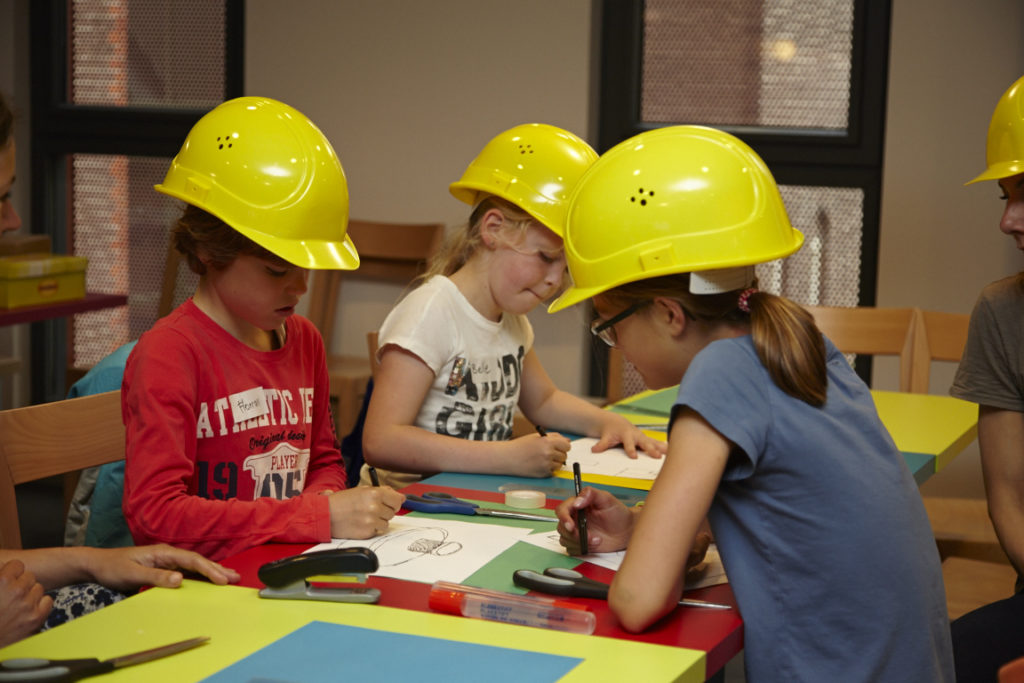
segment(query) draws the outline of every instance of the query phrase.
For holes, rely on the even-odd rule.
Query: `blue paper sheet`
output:
[[[204,680],[213,683],[250,682],[281,683],[295,681],[306,683],[333,683],[337,681],[440,680],[448,681],[475,680],[516,683],[548,682],[557,681],[583,660],[578,658],[383,631],[314,621]]]

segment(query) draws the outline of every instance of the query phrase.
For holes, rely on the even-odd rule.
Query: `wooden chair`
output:
[[[347,229],[360,255],[360,268],[354,271],[323,270],[313,272],[307,317],[317,326],[324,338],[332,396],[337,399],[335,418],[339,438],[347,434],[355,424],[367,382],[371,376],[371,367],[366,356],[348,356],[331,353],[335,321],[343,280],[351,278],[406,285],[423,272],[430,257],[437,251],[444,234],[444,225],[440,223],[394,223],[351,220]]]
[[[929,389],[931,364],[935,361],[960,362],[966,343],[970,316],[967,314],[920,310],[915,323],[914,344],[914,368],[910,391],[918,393],[927,393]]]
[[[988,513],[986,499],[925,496],[924,502],[943,563],[943,573],[951,619],[985,604],[1007,597],[1011,594],[1016,573],[1002,549]],[[966,344],[969,320],[968,314],[920,310],[916,324],[914,347],[914,369],[911,391],[925,393],[929,390],[931,368],[934,361],[959,362]]]
[[[899,391],[910,391],[913,374],[914,335],[916,328],[916,308],[852,307],[804,306],[815,319],[817,326],[843,353],[898,356],[899,360]]]
[[[15,485],[52,476],[64,474],[122,459],[125,452],[125,432],[121,417],[120,390],[100,394],[14,409],[0,411],[0,540],[0,548],[21,549],[21,536],[15,494]]]

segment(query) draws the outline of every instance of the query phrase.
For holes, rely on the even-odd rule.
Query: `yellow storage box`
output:
[[[89,259],[83,257],[43,254],[25,254],[0,258],[0,310],[85,298],[85,271]]]

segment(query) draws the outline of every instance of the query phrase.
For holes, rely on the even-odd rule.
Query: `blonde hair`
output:
[[[431,259],[426,271],[416,280],[417,285],[436,275],[450,276],[463,267],[478,250],[482,243],[480,224],[484,215],[493,208],[500,211],[505,220],[506,226],[503,230],[516,231],[523,235],[529,225],[538,222],[532,216],[507,200],[491,195],[485,195],[472,212],[466,224],[449,234],[435,256]]]
[[[715,295],[696,295],[689,291],[689,272],[627,283],[600,295],[606,301],[623,307],[661,297],[677,301],[690,319],[703,322],[741,323],[749,320],[754,347],[759,358],[775,384],[785,393],[816,407],[824,406],[827,395],[826,351],[823,338],[812,317],[804,308],[785,298],[761,291],[754,291],[748,298],[749,315],[738,307],[740,294],[745,290],[735,290]]]

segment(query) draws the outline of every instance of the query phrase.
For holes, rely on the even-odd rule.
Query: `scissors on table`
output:
[[[429,513],[446,513],[466,515],[476,515],[533,521],[539,521],[557,523],[557,518],[550,516],[482,507],[472,502],[464,500],[443,492],[429,492],[422,495],[408,494],[402,507],[411,510]]]
[[[95,658],[55,660],[40,658],[26,658],[8,659],[0,661],[0,682],[15,681],[73,681],[156,659],[190,649],[208,641],[210,637],[202,636],[135,653],[102,661]]]
[[[554,595],[603,599],[607,599],[610,586],[604,583],[585,576],[576,570],[557,567],[548,567],[542,574],[532,570],[524,569],[516,570],[513,575],[513,582],[518,586]],[[681,599],[678,605],[719,609],[732,609],[730,605],[691,599]]]

